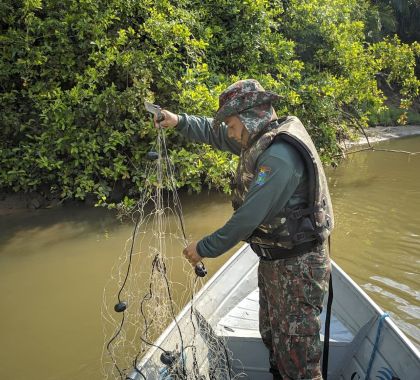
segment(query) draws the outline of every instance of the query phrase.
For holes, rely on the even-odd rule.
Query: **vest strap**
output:
[[[313,243],[314,238],[316,243],[317,242],[321,245],[324,241],[323,233],[324,229],[321,227],[322,228],[317,228],[313,231],[304,231],[298,232],[294,234],[292,239],[293,243],[301,245],[305,242],[310,241]]]
[[[323,246],[312,241],[310,242],[304,243],[296,246],[291,249],[288,249],[280,247],[264,247],[260,245],[254,243],[250,243],[252,250],[263,260],[274,260],[285,259],[295,257],[314,251]]]
[[[291,210],[287,215],[287,217],[297,220],[305,216],[311,215],[315,210],[315,208],[311,207],[307,208],[306,208]],[[288,211],[289,210],[286,210],[286,214]]]

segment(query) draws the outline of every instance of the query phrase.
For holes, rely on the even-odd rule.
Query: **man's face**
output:
[[[225,119],[225,123],[228,127],[227,132],[229,138],[234,140],[238,142],[242,147],[246,146],[248,142],[249,134],[243,123],[241,121],[237,115],[234,115],[230,116]]]

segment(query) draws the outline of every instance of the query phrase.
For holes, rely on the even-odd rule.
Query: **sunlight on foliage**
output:
[[[150,1],[113,0],[106,2],[83,1],[77,3],[67,0],[63,2],[30,0],[21,3],[5,0],[0,4],[2,29],[0,40],[2,51],[0,62],[1,103],[0,186],[5,191],[52,191],[57,197],[83,199],[93,194],[100,203],[129,202],[144,185],[145,154],[154,148],[156,132],[142,106],[144,99],[155,102],[175,112],[212,116],[218,107],[218,96],[226,86],[239,79],[256,78],[267,88],[280,94],[281,98],[276,107],[279,115],[293,114],[299,117],[307,127],[326,162],[340,152],[338,141],[351,135],[351,128],[377,123],[384,115],[403,125],[413,116],[410,108],[419,93],[420,84],[415,72],[420,53],[420,44],[403,42],[390,32],[401,27],[401,14],[390,6],[382,8],[367,1],[347,0],[276,0],[232,1],[220,0],[195,2],[184,0],[173,3],[166,0]],[[174,131],[168,131],[168,144],[177,172],[178,185],[199,193],[203,186],[229,192],[229,181],[237,160],[226,153],[217,152],[208,147],[185,143]],[[379,82],[390,87],[401,98],[398,113],[384,106],[385,96]]]

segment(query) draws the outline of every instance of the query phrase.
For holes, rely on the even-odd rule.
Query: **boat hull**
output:
[[[258,329],[258,301],[257,276],[258,258],[246,243],[236,253],[203,287],[194,298],[163,333],[155,344],[168,351],[184,347],[182,365],[188,369],[192,364],[192,354],[185,348],[194,344],[196,348],[195,359],[200,368],[200,372],[207,380],[209,371],[213,371],[213,378],[219,379],[236,377],[263,380],[272,378],[268,371],[268,352],[262,342]],[[420,378],[420,353],[394,323],[352,279],[337,265],[332,261],[332,274],[334,294],[330,342],[330,355],[328,373],[328,379],[365,379],[368,371],[371,379],[390,380],[394,377],[403,380],[416,380]],[[138,367],[146,379],[167,379],[168,369],[160,360],[162,350],[152,346],[143,358]],[[223,353],[215,358],[211,356],[215,353],[207,349],[210,341],[214,344],[216,338],[227,347],[229,354]],[[142,379],[138,371],[133,371],[129,378]],[[214,377],[215,365],[221,366],[219,375]],[[322,340],[324,326],[320,332]],[[320,317],[325,321],[325,313]],[[182,330],[182,340],[178,331]],[[218,363],[213,362],[216,358]]]

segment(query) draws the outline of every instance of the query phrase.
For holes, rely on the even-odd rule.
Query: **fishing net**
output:
[[[130,213],[134,226],[131,237],[127,240],[124,251],[113,268],[109,282],[104,289],[102,315],[105,339],[102,358],[103,376],[107,379],[233,379],[239,376],[232,372],[229,353],[226,344],[206,319],[194,306],[194,296],[203,284],[203,280],[183,257],[181,252],[188,244],[184,224],[181,204],[177,192],[175,171],[168,154],[164,130],[159,127],[155,152],[149,152],[146,167],[144,171],[144,187],[135,208]],[[156,340],[166,328],[172,332],[167,339]],[[178,321],[177,316],[181,310],[182,317]]]

